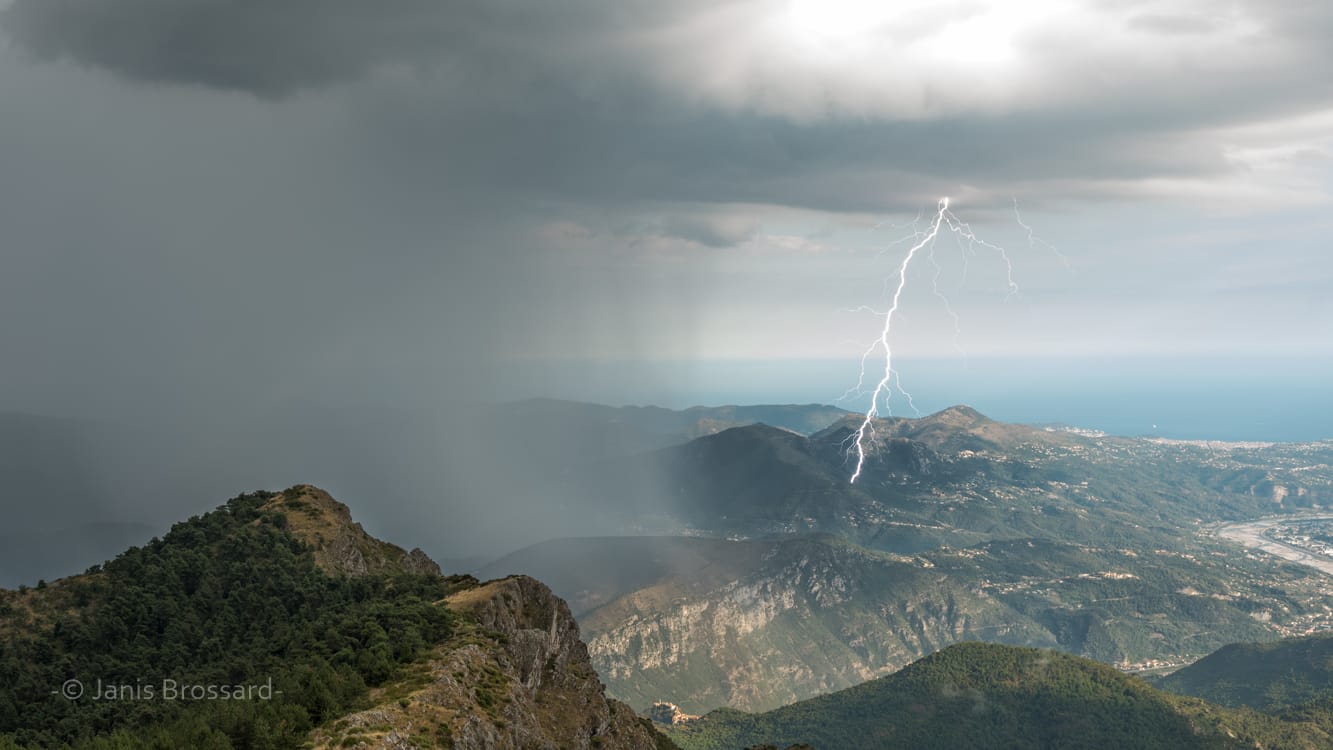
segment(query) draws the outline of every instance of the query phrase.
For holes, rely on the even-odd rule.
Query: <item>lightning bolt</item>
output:
[[[962,331],[960,317],[954,309],[947,295],[944,294],[940,287],[940,282],[944,272],[944,267],[936,258],[934,245],[932,243],[928,257],[934,269],[934,274],[932,278],[933,289],[936,297],[940,299],[946,312],[953,321],[953,346],[964,358],[968,355],[961,345],[960,340]],[[963,258],[965,274],[967,266],[967,252],[964,248]],[[901,381],[899,377],[899,388],[901,391]]]
[[[924,251],[935,268],[933,282],[935,294],[943,301],[946,310],[954,322],[955,346],[961,350],[956,339],[961,330],[959,318],[939,284],[943,269],[934,256],[935,243],[942,230],[946,230],[955,235],[964,253],[964,261],[980,247],[995,252],[1005,265],[1007,288],[1006,301],[1020,293],[1014,278],[1012,261],[1006,249],[978,237],[968,224],[960,220],[950,209],[950,199],[946,196],[939,200],[936,212],[926,231],[916,230],[917,222],[912,222],[913,233],[889,246],[913,242],[898,267],[897,272],[886,280],[886,290],[892,285],[891,303],[887,311],[882,314],[884,321],[879,337],[868,346],[860,358],[861,370],[856,386],[844,394],[844,398],[853,393],[864,394],[869,359],[882,347],[884,355],[884,369],[871,394],[871,401],[858,430],[848,437],[848,443],[854,438],[854,447],[847,448],[850,454],[854,449],[856,465],[849,481],[853,484],[861,476],[867,456],[867,448],[875,439],[875,422],[880,416],[881,401],[887,414],[894,387],[905,397],[912,410],[918,414],[910,393],[903,389],[900,375],[894,367],[891,339],[895,317],[899,312],[913,261]],[[1041,243],[1054,250],[1053,246],[1036,237],[1032,229],[1022,222],[1015,199],[1015,215],[1020,225],[1027,231],[1030,244]]]
[[[1030,248],[1039,244],[1049,249],[1052,253],[1058,257],[1067,269],[1072,267],[1070,260],[1056,246],[1036,235],[1032,227],[1025,223],[1020,213],[1018,201],[1016,197],[1012,197],[1013,203],[1013,212],[1017,223],[1027,234],[1028,243]]]

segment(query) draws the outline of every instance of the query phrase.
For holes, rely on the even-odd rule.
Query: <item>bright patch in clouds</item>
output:
[[[1174,96],[1213,96],[1221,78],[1246,86],[1295,67],[1301,59],[1324,52],[1285,40],[1262,18],[1264,5],[1252,0],[1222,7],[1190,0],[1154,14],[1151,4],[1098,2],[1094,0],[979,0],[956,2],[929,0],[758,0],[718,6],[669,24],[641,29],[635,38],[635,55],[664,90],[713,107],[807,122],[843,118],[897,121],[973,115],[1034,114],[1093,106],[1110,95],[1150,98],[1191,111],[1194,107]]]
[[[789,7],[790,19],[796,29],[832,41],[843,40],[874,32],[879,25],[901,12],[901,7],[872,0],[792,0]]]
[[[887,3],[870,0],[792,0],[788,9],[789,20],[795,34],[807,41],[835,47],[840,46],[849,52],[865,46],[879,46],[884,53],[904,54],[926,63],[946,66],[1011,63],[1016,57],[1015,37],[1033,26],[1051,11],[1044,2],[997,3],[987,7],[975,5],[944,5],[934,2]]]

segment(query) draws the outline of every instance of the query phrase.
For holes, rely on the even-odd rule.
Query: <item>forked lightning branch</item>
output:
[[[858,430],[853,433],[854,443],[848,450],[855,455],[855,468],[849,480],[854,484],[863,472],[869,447],[876,439],[875,422],[881,415],[890,416],[889,405],[894,387],[910,401],[912,396],[904,390],[895,370],[892,343],[893,325],[899,313],[910,270],[915,260],[924,253],[933,263],[936,241],[943,230],[951,233],[965,244],[965,257],[979,247],[992,251],[999,256],[1006,270],[1007,293],[1006,300],[1019,293],[1019,288],[1014,279],[1012,262],[1005,248],[979,238],[967,223],[960,220],[950,209],[950,199],[946,196],[939,200],[936,212],[927,229],[917,231],[900,242],[913,242],[890,281],[893,289],[890,307],[882,314],[883,324],[879,335],[861,355],[861,370],[857,385],[851,392],[864,392],[868,362],[880,351],[883,356],[883,370],[871,393],[871,401]],[[946,310],[954,318],[956,334],[958,318],[948,300],[939,288],[939,264],[935,262],[934,293],[943,300]],[[1018,213],[1015,200],[1015,216],[1020,226],[1028,232],[1030,244],[1038,240]]]

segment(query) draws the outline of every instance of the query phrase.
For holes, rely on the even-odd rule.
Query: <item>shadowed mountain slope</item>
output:
[[[1159,687],[1183,694],[1197,696],[1221,705],[1274,709],[1318,699],[1333,699],[1333,635],[1323,634],[1264,643],[1238,643],[1227,645],[1202,659],[1157,681]]]
[[[1050,651],[966,642],[930,655],[894,674],[852,688],[756,715],[723,709],[666,730],[686,750],[722,750],[769,742],[781,748],[794,743],[844,750],[895,748],[1129,748],[1170,750],[1317,749],[1333,742],[1325,727],[1309,723],[1284,722],[1252,712],[1229,710],[1155,690],[1139,679],[1102,664]]]

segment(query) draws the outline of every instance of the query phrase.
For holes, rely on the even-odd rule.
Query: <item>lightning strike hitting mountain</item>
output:
[[[1005,265],[1007,285],[1006,301],[1019,293],[1019,288],[1014,280],[1011,259],[1004,248],[977,237],[968,224],[960,220],[950,209],[950,199],[946,196],[939,200],[937,211],[926,232],[916,231],[908,239],[915,240],[897,269],[895,286],[891,275],[885,286],[893,285],[890,308],[883,314],[884,323],[879,336],[862,354],[860,376],[856,387],[848,392],[862,392],[866,377],[866,362],[881,346],[884,353],[884,370],[871,395],[871,403],[859,428],[853,435],[856,465],[850,479],[853,484],[860,477],[866,460],[868,445],[875,439],[874,422],[880,415],[881,401],[888,414],[888,403],[895,385],[915,411],[910,393],[903,389],[900,376],[894,368],[892,347],[890,339],[895,316],[898,312],[912,262],[924,251],[935,266],[936,272],[933,281],[935,294],[942,300],[955,325],[955,347],[959,330],[958,316],[939,287],[940,267],[933,254],[934,244],[942,229],[946,229],[956,235],[960,242],[965,242],[964,250],[965,258],[979,246],[996,252]],[[1019,217],[1019,224],[1029,233],[1029,240],[1045,243],[1034,236],[1030,228]]]

